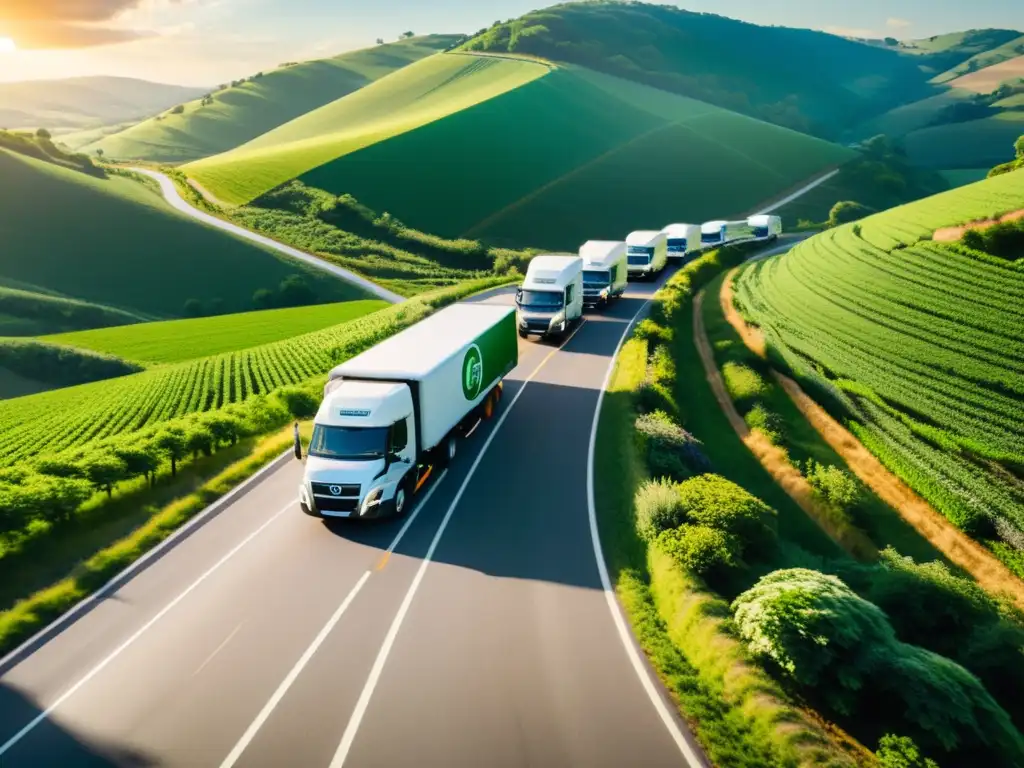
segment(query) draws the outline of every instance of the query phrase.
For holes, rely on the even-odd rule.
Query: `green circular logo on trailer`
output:
[[[475,344],[470,346],[465,355],[462,366],[462,387],[465,398],[470,401],[476,399],[480,394],[483,384],[483,369],[481,352]]]

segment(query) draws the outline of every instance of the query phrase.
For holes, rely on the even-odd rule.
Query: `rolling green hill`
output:
[[[140,119],[173,106],[177,103],[195,98],[205,92],[200,88],[168,85],[121,77],[83,77],[59,80],[0,83],[0,126],[13,129],[45,127],[53,131],[81,129]]]
[[[907,152],[912,161],[926,167],[938,169],[950,169],[990,167],[1005,161],[1009,150],[1020,135],[1024,134],[1024,111],[1008,110],[984,119],[928,127],[913,132],[904,137]]]
[[[314,306],[274,309],[229,315],[148,323],[47,336],[39,341],[90,350],[144,363],[173,363],[267,344],[343,323],[387,306],[387,302],[376,300],[364,300]]]
[[[21,287],[0,285],[0,336],[30,336],[143,322],[148,319],[145,315],[116,309],[106,306],[68,298],[46,292],[27,290]]]
[[[984,69],[1024,55],[1024,36],[1019,32],[1015,32],[1012,37],[1006,39],[996,46],[992,46],[975,54],[934,78],[935,83],[948,83],[966,75],[984,70]]]
[[[874,454],[952,521],[990,547],[1020,575],[1024,576],[1024,276],[1021,265],[951,242],[933,242],[936,230],[1024,208],[1024,173],[1010,173],[897,208],[814,237],[784,255],[747,268],[739,277],[737,295],[745,315],[762,329],[777,360],[783,360],[822,399],[843,414],[851,428]]]
[[[185,162],[226,151],[352,92],[379,78],[451,45],[459,39],[459,35],[431,35],[347,53],[331,58],[294,64],[252,77],[241,83],[214,91],[206,101],[199,99],[182,104],[181,114],[166,112],[115,134],[102,137],[82,147],[88,153],[101,148],[108,157],[122,159],[143,159],[166,162]]]
[[[57,388],[104,380],[130,374],[141,370],[142,366],[110,354],[67,346],[63,344],[33,339],[0,339],[0,399],[10,398]]]
[[[259,289],[275,290],[290,275],[302,275],[319,301],[338,301],[364,297],[360,291],[320,271],[278,257],[276,253],[198,223],[170,209],[153,190],[124,177],[99,178],[0,150],[0,232],[4,233],[0,255],[0,284],[47,292],[153,318],[181,317],[188,299],[198,300],[204,313],[252,310],[254,293]]]
[[[1000,86],[1003,82],[1017,82],[1024,78],[1024,55],[1019,55],[988,66],[983,69],[960,76],[949,83],[952,87],[983,94],[990,93]],[[1015,49],[1024,52],[1024,37],[1022,37],[1020,43]]]
[[[641,226],[659,227],[682,216],[697,220],[742,212],[824,169],[855,156],[836,145],[652,87],[573,66],[550,67],[528,61],[462,54],[445,54],[414,65],[230,153],[186,166],[185,170],[222,199],[244,200],[297,175],[304,184],[336,195],[349,194],[376,211],[388,211],[413,228],[450,238],[469,237],[512,247],[575,248],[588,237],[620,237]],[[346,125],[344,131],[325,133],[332,125]]]

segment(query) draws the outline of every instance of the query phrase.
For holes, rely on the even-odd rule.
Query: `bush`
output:
[[[661,344],[667,343],[671,337],[671,331],[655,322],[650,318],[646,318],[635,326],[633,334],[635,338],[646,340],[651,347]]]
[[[709,461],[703,452],[700,441],[674,422],[670,416],[663,411],[657,411],[639,416],[634,423],[648,468],[653,476],[662,476],[681,481],[689,478],[698,473],[709,471],[711,467]]]
[[[678,410],[670,390],[667,386],[649,381],[645,381],[638,389],[635,396],[637,410],[644,415],[659,411],[671,414],[675,414]]]
[[[759,403],[755,403],[745,415],[744,420],[751,430],[758,430],[768,438],[770,442],[776,445],[782,445],[784,441],[783,428],[784,423],[779,415],[769,410]]]
[[[761,375],[747,365],[730,361],[725,363],[722,368],[722,373],[725,385],[730,397],[742,411],[753,401],[762,397],[767,393],[768,387]]]
[[[835,227],[844,224],[853,222],[865,217],[870,213],[869,209],[865,206],[855,201],[840,201],[835,204],[830,212],[828,222],[828,227]]]
[[[650,377],[653,383],[668,387],[672,385],[676,377],[676,370],[674,362],[670,353],[666,346],[658,346],[650,358]]]
[[[113,486],[128,477],[127,466],[124,461],[112,454],[101,449],[85,457],[81,464],[83,474],[94,487],[107,493],[108,499],[112,494]]]
[[[682,483],[677,490],[687,519],[694,523],[714,528],[737,537],[744,551],[768,552],[773,547],[776,539],[776,511],[735,483],[717,475],[705,474]]]
[[[938,764],[929,758],[922,755],[913,740],[908,737],[900,737],[893,735],[884,735],[879,742],[879,747],[876,753],[880,768],[939,768]]]
[[[686,517],[675,485],[664,479],[647,480],[637,491],[634,499],[635,515],[635,523],[638,534],[642,540],[650,542],[657,538],[663,531],[676,528],[685,522]]]
[[[864,491],[858,479],[851,473],[833,465],[823,465],[812,459],[806,463],[804,475],[819,497],[839,510],[845,512],[849,512],[855,509],[862,501],[864,497]]]
[[[702,577],[707,577],[738,565],[741,560],[740,556],[741,546],[737,539],[721,530],[701,525],[684,525],[663,531],[657,538],[657,545],[687,571]]]
[[[299,387],[286,387],[274,392],[275,396],[293,417],[300,419],[312,418],[316,413],[320,404],[319,400],[310,390]]]

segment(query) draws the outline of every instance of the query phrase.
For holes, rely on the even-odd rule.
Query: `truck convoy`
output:
[[[667,239],[667,255],[669,259],[679,261],[685,264],[698,254],[702,248],[701,226],[692,224],[671,224],[663,229]]]
[[[632,277],[650,277],[658,274],[667,265],[667,237],[664,232],[643,230],[630,233],[626,238],[628,275]]]
[[[757,239],[770,240],[775,240],[782,232],[782,221],[780,216],[762,214],[752,216],[748,218],[748,224],[752,230],[752,236]]]
[[[619,298],[625,290],[628,278],[626,243],[621,241],[588,241],[580,247],[579,254],[583,261],[583,301],[585,307],[604,306],[612,299]]]
[[[502,380],[519,362],[514,308],[484,304],[462,303],[445,308],[334,368],[329,375],[322,402],[317,413],[299,491],[300,505],[305,514],[318,517],[365,518],[406,513],[411,499],[437,466],[444,466],[455,456],[459,437],[493,413],[501,394]],[[301,459],[301,446],[296,434],[295,455]]]
[[[530,335],[539,335],[545,337],[564,334],[583,314],[583,260],[579,255],[538,255],[530,261],[525,280],[516,293],[519,337],[525,338]]]
[[[701,242],[705,248],[728,243],[736,240],[745,239],[751,236],[752,229],[747,220],[735,221],[716,220],[704,223],[701,228]]]

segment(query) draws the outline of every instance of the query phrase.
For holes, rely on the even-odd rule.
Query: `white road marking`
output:
[[[528,385],[551,358],[572,339],[584,324],[585,320],[566,338],[560,346],[550,351],[527,378],[501,416],[482,447],[449,507],[411,584],[390,627],[351,716],[338,748],[330,764],[330,768],[341,768],[345,762],[401,626],[438,545],[463,494],[492,442]]]
[[[238,632],[241,628],[244,622],[238,625],[217,647],[204,661],[196,670],[193,674],[193,677],[197,676],[203,669],[205,669],[217,654],[222,651]]]
[[[343,616],[371,575],[373,571],[367,570],[347,595],[337,609],[287,675],[263,708],[221,764],[219,768],[229,768],[234,765],[254,738],[320,647]],[[420,512],[426,505],[447,474],[446,469],[437,479],[408,518],[391,543],[386,551],[386,555],[393,552]]]
[[[107,656],[13,736],[0,746],[0,758],[6,753],[54,711],[99,673],[148,630],[160,620],[246,545],[295,505],[295,499],[276,513],[226,554],[145,624]]]
[[[701,768],[705,765],[683,734],[676,719],[669,710],[655,683],[645,667],[630,630],[619,606],[611,584],[598,529],[594,491],[594,459],[598,427],[603,399],[610,382],[618,355],[633,326],[651,300],[653,293],[642,305],[626,327],[613,354],[598,395],[590,434],[587,467],[587,499],[590,530],[594,553],[605,597],[619,636],[635,671],[650,700],[690,768]]]

